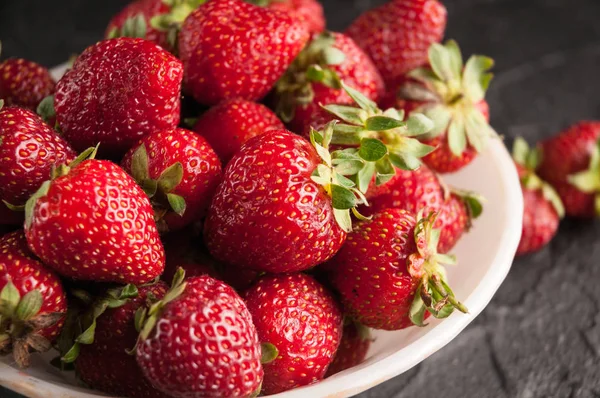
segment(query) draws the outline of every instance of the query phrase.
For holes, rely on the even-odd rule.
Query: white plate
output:
[[[456,313],[444,320],[432,320],[427,327],[394,332],[377,331],[366,361],[360,365],[336,375],[316,384],[273,396],[283,398],[339,398],[352,396],[368,389],[410,369],[446,345],[460,333],[488,304],[508,273],[520,239],[523,205],[519,181],[511,158],[500,140],[494,140],[488,150],[461,172],[447,178],[448,182],[458,187],[479,192],[487,199],[482,216],[476,220],[472,231],[461,240],[453,252],[458,256],[459,265],[448,269],[449,280],[457,297],[463,301],[471,312],[467,315]],[[73,376],[59,373],[46,362],[56,354],[49,353],[35,358],[32,367],[24,372],[13,368],[10,358],[0,359],[0,384],[29,397],[52,398],[91,398],[105,395],[76,387]],[[59,68],[53,72],[59,76],[65,68]]]

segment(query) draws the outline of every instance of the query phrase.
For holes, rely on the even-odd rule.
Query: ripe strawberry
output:
[[[553,187],[539,178],[535,173],[541,159],[541,151],[539,147],[532,150],[524,139],[516,138],[513,148],[513,156],[521,182],[521,187],[523,192],[524,206],[523,224],[520,244],[516,254],[521,255],[537,251],[550,242],[557,232],[560,219],[564,217],[565,209],[559,195]]]
[[[248,397],[259,391],[263,376],[261,361],[261,350],[257,333],[245,303],[233,289],[225,284],[208,276],[192,277],[181,283],[183,276],[178,275],[170,292],[148,312],[148,316],[140,334],[137,349],[137,361],[145,376],[158,389],[174,397]]]
[[[228,163],[232,156],[236,154],[242,145],[249,139],[262,133],[271,128],[284,128],[283,124],[273,112],[264,105],[241,99],[231,99],[214,106],[200,117],[195,125],[194,130],[208,141],[220,158],[224,165]]]
[[[427,52],[431,44],[440,42],[443,38],[447,20],[447,11],[443,4],[436,0],[392,0],[381,6],[366,12],[356,19],[348,29],[346,33],[355,40],[358,45],[364,49],[374,62],[385,80],[386,84],[393,85],[398,79],[411,70],[421,66],[427,62]]]
[[[55,106],[57,121],[66,140],[70,142],[76,150],[81,151],[101,142],[101,152],[112,157],[119,157],[132,147],[142,137],[156,131],[174,128],[178,125],[180,117],[180,90],[183,73],[181,62],[158,46],[142,39],[120,38],[100,42],[88,48],[78,57],[73,66],[56,85]]]
[[[14,107],[2,108],[2,102],[0,99],[0,200],[17,207],[23,206],[29,197],[36,192],[43,182],[49,179],[52,168],[64,163],[72,161],[76,155],[66,142],[40,118],[32,112],[26,109]],[[16,221],[22,223],[23,216],[19,214],[0,218],[0,224]],[[4,210],[0,211],[9,213],[4,204],[0,204]]]
[[[159,231],[164,232],[178,230],[198,220],[204,216],[221,177],[221,164],[216,154],[204,138],[188,130],[178,128],[159,131],[147,135],[125,155],[121,165],[140,185],[151,199],[154,209]]]
[[[339,348],[327,372],[326,377],[328,377],[358,365],[363,362],[368,352],[372,339],[368,328],[352,320],[345,319],[342,338]]]
[[[136,361],[136,357],[126,353],[135,346],[139,332],[136,328],[135,317],[138,310],[146,310],[153,303],[163,298],[169,287],[161,281],[156,284],[143,286],[137,288],[137,295],[127,299],[125,303],[115,308],[108,307],[96,320],[92,344],[81,344],[79,353],[75,362],[75,368],[80,379],[88,386],[111,395],[134,397],[165,397],[169,396],[156,390],[144,376]]]
[[[325,28],[326,22],[323,7],[319,1],[315,0],[246,0],[252,3],[259,5],[263,3],[268,3],[267,5],[270,9],[283,11],[288,13],[296,20],[302,22],[310,33],[321,33]]]
[[[355,89],[371,100],[377,101],[384,91],[383,82],[377,70],[367,55],[356,45],[352,39],[341,33],[325,32],[314,36],[309,44],[300,54],[277,84],[275,90],[275,102],[278,115],[287,123],[292,131],[308,136],[312,122],[321,115],[328,113],[321,108],[321,104],[350,104],[354,101],[342,88],[341,81]]]
[[[600,215],[600,121],[584,121],[574,125],[554,138],[550,138],[541,144],[542,154],[542,160],[537,170],[541,178],[553,186],[560,196],[568,216],[584,218],[589,218]]]
[[[397,107],[404,109],[408,113],[421,112],[433,120],[435,127],[424,142],[439,148],[424,159],[425,163],[435,171],[441,173],[448,173],[457,171],[471,162],[485,148],[490,137],[495,137],[496,133],[489,124],[489,107],[484,98],[492,77],[488,71],[493,65],[493,60],[483,56],[473,55],[463,68],[463,61],[459,47],[454,41],[448,41],[445,45],[433,44],[429,50],[429,66],[411,71],[398,91]]]
[[[183,24],[179,37],[179,53],[185,69],[185,88],[201,103],[211,105],[236,97],[254,101],[260,100],[265,96],[303,48],[309,38],[309,33],[301,23],[285,13],[262,8],[239,0],[223,0],[208,2],[190,14]]]
[[[324,378],[327,369],[333,359],[342,338],[342,314],[338,304],[330,293],[310,276],[298,273],[286,275],[267,276],[262,278],[246,292],[244,297],[257,329],[260,340],[263,346],[263,356],[268,362],[264,364],[264,377],[262,391],[266,395],[275,394],[298,387],[314,383]]]
[[[4,101],[6,105],[23,107],[35,111],[42,100],[53,93],[55,89],[55,83],[48,70],[44,67],[34,62],[23,59],[18,59],[12,58],[0,63],[0,99]]]
[[[433,229],[436,215],[432,213],[428,216],[418,221],[404,209],[388,209],[375,215],[372,220],[360,222],[348,236],[348,240],[329,265],[332,283],[340,294],[345,307],[346,313],[364,325],[375,329],[396,330],[415,325],[422,326],[425,318],[429,313],[440,318],[448,317],[456,308],[465,313],[467,309],[456,300],[446,281],[445,270],[440,264],[449,264],[455,261],[452,256],[438,254],[436,250],[440,231]]]
[[[86,160],[79,164],[75,162],[69,167],[59,167],[55,179],[44,183],[40,189],[26,204],[25,229],[30,248],[48,266],[63,275],[74,279],[139,284],[147,283],[161,274],[164,268],[165,254],[156,229],[150,202],[132,178],[116,165],[108,161]]]
[[[1,317],[0,324],[0,353],[12,352],[17,363],[21,367],[27,367],[29,363],[29,351],[47,351],[62,328],[67,307],[66,298],[59,278],[51,271],[45,268],[41,262],[35,258],[28,248],[23,231],[19,230],[6,235],[0,238],[0,310]]]

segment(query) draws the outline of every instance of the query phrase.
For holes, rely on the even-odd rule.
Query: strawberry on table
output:
[[[151,205],[147,197],[130,176],[114,163],[92,159],[77,163],[87,154],[82,154],[70,167],[62,166],[55,171],[53,180],[45,182],[26,204],[25,229],[29,247],[48,266],[60,274],[74,279],[110,282],[142,284],[151,281],[163,272],[165,260],[164,250],[158,234]]]
[[[296,21],[286,13],[258,7],[240,0],[222,0],[208,2],[190,14],[183,24],[179,36],[179,53],[185,69],[185,87],[199,103],[210,105],[216,104],[224,100],[239,97],[247,100],[258,101],[266,95],[299,53],[309,39],[309,33],[300,21]]]
[[[55,273],[48,269],[29,251],[23,231],[19,230],[0,237],[0,316],[0,353],[4,354],[12,352],[16,362],[21,367],[27,367],[29,363],[29,350],[43,352],[48,350],[62,328],[67,308],[67,301],[60,279]]]
[[[284,128],[283,124],[271,110],[262,104],[237,98],[224,101],[205,112],[198,120],[195,125],[194,130],[208,141],[220,158],[224,165],[228,163],[232,156],[236,154],[244,143],[249,139],[260,134],[272,128]]]
[[[155,132],[145,137],[127,153],[122,161],[122,166],[138,183],[150,198],[155,210],[155,218],[161,232],[178,230],[200,219],[205,215],[221,177],[221,164],[215,152],[203,137],[191,131],[178,128]]]
[[[373,340],[371,336],[368,328],[353,320],[346,318],[344,321],[344,325],[342,339],[333,361],[329,367],[326,376],[328,377],[358,365],[363,362],[368,352],[370,346]]]
[[[558,229],[560,219],[565,216],[565,208],[556,190],[549,184],[538,177],[535,171],[539,164],[542,156],[540,148],[531,149],[525,140],[521,138],[516,138],[513,148],[513,157],[520,178],[524,201],[524,210],[521,240],[516,253],[521,255],[538,251],[547,244],[555,236]]]
[[[180,119],[180,93],[183,70],[181,62],[154,43],[142,39],[118,38],[100,42],[88,48],[78,57],[73,66],[58,83],[54,102],[57,120],[65,138],[78,152],[101,143],[101,151],[105,156],[120,157],[143,137],[153,132],[177,127]]]
[[[600,121],[582,121],[572,126],[557,136],[546,140],[541,143],[541,162],[537,169],[539,176],[553,186],[558,193],[564,205],[567,216],[582,218],[592,218],[600,215]]]
[[[451,264],[455,262],[454,257],[437,253],[439,231],[433,228],[436,214],[432,213],[426,217],[418,220],[405,210],[397,209],[388,209],[374,215],[372,220],[359,222],[349,235],[347,242],[327,266],[334,286],[340,294],[346,313],[364,325],[375,329],[392,330],[403,329],[413,325],[422,326],[425,318],[431,314],[439,318],[444,318],[450,315],[455,308],[463,312],[468,311],[455,297],[446,280],[445,271],[441,264]]]
[[[411,70],[427,63],[427,52],[431,44],[440,42],[443,38],[447,20],[447,10],[439,0],[392,0],[363,14],[355,20],[346,32],[372,59],[382,75],[386,83],[391,87],[405,74]]]
[[[274,394],[317,382],[323,378],[339,346],[342,335],[342,314],[338,304],[330,293],[310,276],[298,273],[294,274],[263,277],[243,295],[254,320],[263,349],[264,375],[262,390],[263,394]]]

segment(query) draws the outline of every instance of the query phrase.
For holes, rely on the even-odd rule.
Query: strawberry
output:
[[[540,148],[531,149],[525,140],[521,138],[517,138],[514,143],[513,150],[513,157],[521,182],[521,187],[523,192],[524,206],[523,225],[521,239],[517,251],[518,255],[532,253],[541,249],[556,235],[560,219],[564,217],[565,209],[560,197],[554,188],[536,175],[535,171],[539,164],[542,156]]]
[[[26,109],[14,107],[2,108],[2,102],[0,99],[0,199],[11,208],[23,206],[29,197],[36,192],[43,182],[49,178],[51,170],[58,165],[72,161],[77,156],[66,142],[40,118],[32,112]],[[0,224],[12,221],[22,222],[23,217],[19,215],[0,217]],[[8,210],[0,210],[0,212],[8,212]],[[5,204],[0,204],[5,209]]]
[[[560,134],[541,143],[541,152],[542,161],[537,169],[539,176],[553,186],[561,197],[567,215],[572,217],[589,218],[600,215],[600,121],[584,121],[576,124]]]
[[[102,152],[109,157],[120,157],[144,136],[156,131],[174,128],[178,125],[180,116],[180,90],[183,73],[181,62],[158,46],[145,40],[128,38],[118,38],[100,42],[88,48],[78,57],[73,66],[58,83],[54,102],[57,120],[65,138],[75,149],[80,151],[100,143]]]
[[[439,228],[441,232],[437,250],[441,253],[447,253],[453,248],[463,233],[470,228],[472,219],[478,217],[482,212],[481,198],[472,193],[449,189],[443,182],[437,174],[423,164],[418,170],[410,171],[397,169],[395,175],[390,181],[383,185],[371,187],[367,194],[369,206],[360,208],[361,214],[372,215],[389,208],[396,208],[403,209],[414,215],[422,211],[426,214],[433,212],[439,213],[436,219],[435,228]]]
[[[54,340],[62,328],[67,307],[66,297],[58,276],[48,269],[29,251],[23,231],[19,230],[0,237],[0,311],[1,315],[0,326],[0,349],[2,353],[12,352],[16,362],[20,367],[27,367],[30,361],[29,356],[30,350],[43,352],[49,350]]]
[[[185,69],[185,88],[201,103],[211,105],[216,104],[224,100],[239,97],[247,100],[258,101],[265,96],[303,48],[309,38],[309,34],[305,27],[286,13],[263,8],[237,0],[222,0],[208,2],[190,14],[183,24],[179,37],[179,53]]]
[[[48,266],[64,276],[81,280],[144,284],[162,274],[165,259],[164,250],[160,241],[149,200],[133,179],[114,163],[90,159],[79,163],[79,158],[68,167],[64,166],[58,168],[54,180],[45,182],[40,189],[26,204],[25,229],[30,248]]]
[[[323,379],[339,345],[342,335],[342,314],[338,304],[330,293],[310,276],[298,273],[296,274],[268,276],[262,278],[246,292],[244,297],[257,329],[259,338],[263,347],[264,377],[262,391],[266,395],[275,394],[298,387],[311,384]]]
[[[5,104],[9,106],[18,106],[35,111],[42,100],[53,93],[55,89],[55,83],[48,69],[32,61],[22,59],[12,58],[0,63],[0,100],[4,100]]]
[[[124,170],[134,177],[150,198],[154,207],[159,230],[163,232],[178,230],[198,220],[204,216],[221,177],[221,164],[216,154],[204,138],[188,130],[178,128],[159,131],[146,136],[126,154],[121,164]]]
[[[136,359],[145,376],[155,387],[173,397],[248,397],[259,391],[263,376],[263,369],[261,365],[261,350],[257,333],[245,303],[233,289],[225,284],[208,276],[192,277],[183,282],[183,274],[178,272],[171,291],[162,300],[151,307],[145,317],[138,342]]]
[[[321,114],[326,113],[319,104],[351,104],[353,100],[342,88],[341,81],[352,87],[371,100],[377,101],[384,91],[383,82],[377,70],[369,58],[354,42],[351,38],[341,33],[325,32],[313,36],[312,40],[296,59],[275,87],[275,102],[278,115],[286,122],[292,131],[308,136],[312,122]]]
[[[136,328],[135,321],[136,314],[140,309],[147,311],[149,306],[163,297],[168,289],[167,285],[162,282],[156,284],[141,286],[122,303],[110,304],[100,315],[96,317],[92,341],[88,344],[80,344],[79,352],[75,362],[75,367],[80,380],[90,387],[112,395],[132,397],[156,397],[165,398],[169,396],[156,390],[144,376],[136,361],[136,357],[126,353],[135,346],[139,332]],[[118,305],[114,309],[110,305]]]
[[[396,330],[415,325],[422,326],[425,317],[431,314],[439,318],[448,317],[456,308],[465,313],[467,309],[456,300],[446,281],[445,270],[440,264],[450,264],[455,262],[454,257],[436,253],[439,230],[432,229],[437,215],[433,213],[418,221],[407,211],[399,209],[388,209],[374,215],[372,220],[359,222],[349,235],[347,242],[329,264],[332,283],[340,294],[347,314],[366,326],[377,329]]]
[[[443,4],[437,0],[392,0],[363,14],[353,22],[346,32],[370,56],[381,73],[386,83],[392,86],[398,79],[411,70],[421,66],[427,62],[427,52],[431,44],[440,42],[444,35],[447,19],[447,11]]]
[[[310,33],[321,33],[325,28],[326,22],[323,7],[319,1],[315,0],[246,0],[249,2],[258,5],[263,5],[263,3],[267,3],[267,5],[270,9],[284,11],[291,15],[294,19],[302,22]]]
[[[345,319],[344,323],[343,334],[339,349],[337,351],[333,361],[329,367],[326,376],[328,377],[358,365],[363,362],[368,352],[372,339],[368,328],[352,320]]]
[[[196,132],[206,138],[219,156],[223,164],[227,164],[233,155],[237,153],[242,145],[249,139],[260,134],[271,128],[284,128],[283,124],[273,112],[265,106],[254,102],[237,98],[235,99],[227,100],[213,107],[199,118],[194,128]]]
[[[421,112],[433,120],[436,125],[424,142],[425,143],[439,148],[424,159],[425,163],[435,171],[441,173],[455,172],[473,161],[479,152],[484,150],[490,137],[496,137],[496,133],[489,124],[489,107],[484,98],[493,75],[487,71],[493,66],[493,60],[483,56],[473,55],[463,68],[463,59],[457,43],[449,40],[445,45],[433,44],[429,50],[429,66],[410,71],[398,92],[397,107],[404,109],[409,115],[413,112]]]
[[[387,148],[378,140],[366,140],[360,149],[354,148],[330,153],[328,149],[333,133],[333,122],[321,133],[314,132],[311,136],[312,145],[303,138],[285,130],[271,130],[249,140],[232,159],[226,168],[224,178],[215,195],[205,225],[205,241],[210,252],[217,259],[234,266],[275,273],[305,270],[325,261],[335,254],[345,240],[346,232],[351,230],[350,210],[364,202],[363,192],[376,172],[376,162],[387,156]]]

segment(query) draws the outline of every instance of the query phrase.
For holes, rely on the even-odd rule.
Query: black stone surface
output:
[[[516,261],[510,274],[491,304],[477,320],[448,346],[409,372],[361,394],[361,398],[479,397],[560,398],[600,398],[600,223],[565,221],[552,244],[539,253]],[[519,134],[532,142],[547,137],[577,120],[600,117],[600,1],[593,0],[445,0],[450,18],[447,37],[457,39],[465,53],[484,53],[497,59],[496,78],[489,93],[493,126],[509,140]],[[4,56],[26,57],[47,65],[55,65],[99,39],[110,16],[127,2],[123,0],[0,0],[0,37],[4,46]],[[384,2],[360,0],[324,0],[330,29],[341,30],[362,11]],[[0,397],[14,397],[7,390],[0,390]]]

